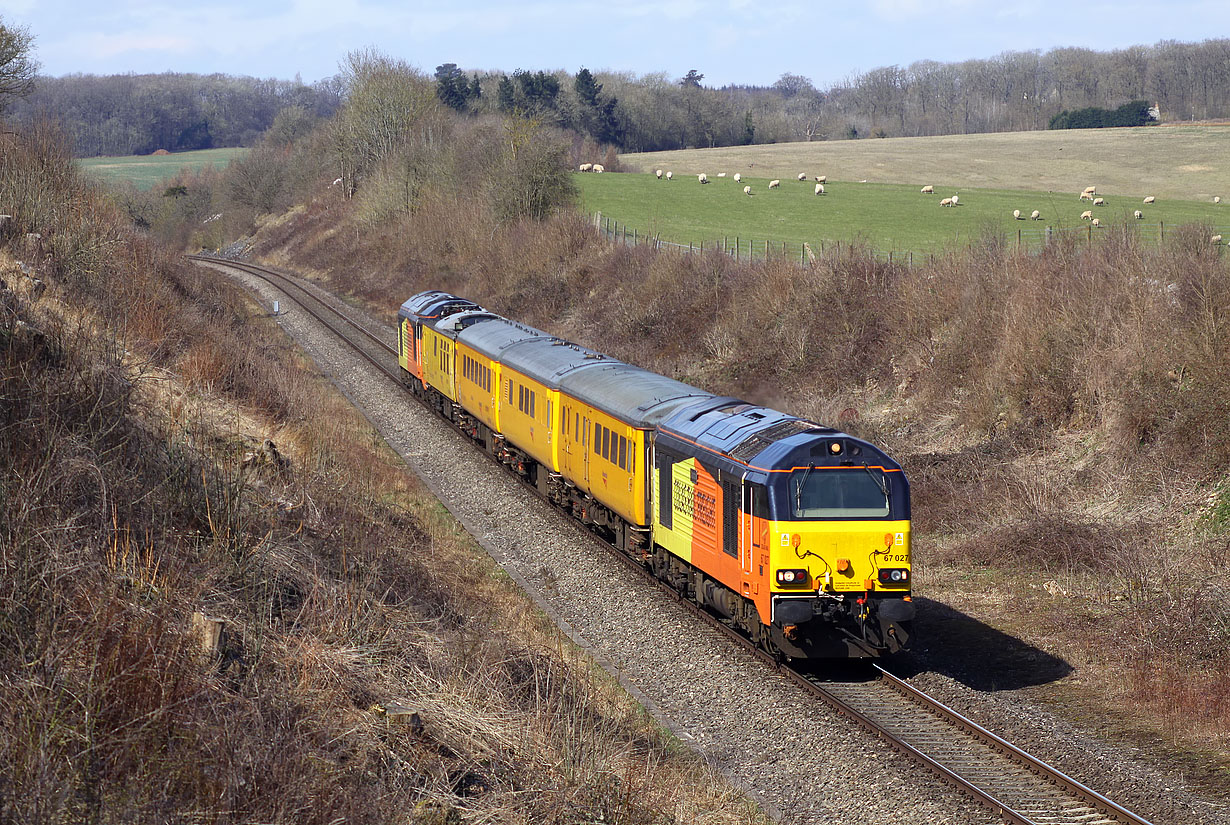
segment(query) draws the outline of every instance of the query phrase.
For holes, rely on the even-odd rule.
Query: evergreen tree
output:
[[[478,74],[474,73],[472,76],[470,84],[467,92],[467,96],[469,99],[477,101],[482,98],[482,93],[480,81]]]
[[[468,85],[462,71],[453,63],[446,63],[436,68],[435,75],[437,83],[436,89],[437,97],[444,103],[456,111],[464,111],[468,95]]]
[[[516,90],[514,84],[507,75],[502,75],[497,87],[497,104],[499,109],[504,112],[512,112],[516,107]]]
[[[680,86],[687,87],[700,88],[704,75],[693,68],[688,71],[684,78],[680,79]]]
[[[583,105],[596,108],[599,104],[598,97],[602,89],[602,85],[597,83],[595,79],[588,69],[582,67],[575,76],[574,87],[578,98]]]

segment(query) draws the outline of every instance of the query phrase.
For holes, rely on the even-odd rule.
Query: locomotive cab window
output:
[[[804,519],[849,518],[886,518],[890,510],[888,479],[881,470],[866,468],[832,470],[810,467],[794,470],[790,475],[787,488],[793,518]]]

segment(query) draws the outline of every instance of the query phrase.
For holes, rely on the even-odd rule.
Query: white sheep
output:
[[[733,180],[737,183],[741,182],[741,173],[735,173],[733,177]]]
[[[673,177],[673,173],[672,171],[668,171],[664,174],[667,180],[671,180]]]
[[[586,172],[591,170],[594,164],[590,163],[584,163],[579,165],[578,171],[582,172]]]
[[[1041,215],[1039,210],[1032,210],[1030,217],[1031,220],[1041,220]]]
[[[824,184],[820,183],[816,183],[814,189],[815,195],[822,195],[825,193],[825,189]]]
[[[927,185],[921,188],[921,194],[934,194],[934,185]]]
[[[797,176],[797,180],[801,182],[806,180],[808,178],[807,177],[806,173],[799,173]]]
[[[1221,200],[1221,196],[1214,196],[1213,201],[1214,204],[1220,204]]]
[[[1096,197],[1093,201],[1093,205],[1098,206],[1104,206],[1105,204],[1104,198],[1100,197]]]
[[[1094,227],[1100,227],[1100,219],[1096,218],[1092,218],[1091,221],[1091,225]]]
[[[940,202],[940,207],[948,207],[953,206],[953,199],[950,197],[945,197]]]
[[[1211,236],[1210,241],[1213,245],[1221,244],[1223,235],[1219,234],[1214,234],[1216,235]]]
[[[780,179],[774,179],[769,182],[768,187],[771,189],[780,187],[780,183],[781,183]]]
[[[959,205],[959,198],[957,194],[954,194],[951,198],[951,202],[953,206]]]
[[[827,182],[827,175],[820,175],[815,177],[816,182],[823,184]]]
[[[1013,218],[1017,220],[1022,220],[1021,212],[1018,208],[1012,211]]]
[[[707,184],[709,181],[705,173],[698,174],[698,179],[699,183],[703,184]]]
[[[752,193],[750,184],[743,187],[743,191],[745,195],[751,196]]]
[[[1086,220],[1093,220],[1093,215],[1091,210],[1087,210],[1082,212],[1079,219]]]
[[[1153,204],[1155,201],[1155,196],[1148,196],[1143,199],[1143,204]]]
[[[664,173],[662,169],[658,169],[655,171],[655,175],[657,179],[661,179],[662,178]]]
[[[1143,211],[1138,209],[1134,211],[1134,218],[1138,220],[1143,219]]]

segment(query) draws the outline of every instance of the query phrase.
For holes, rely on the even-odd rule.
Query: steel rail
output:
[[[986,783],[969,777],[937,755],[927,753],[893,730],[883,721],[856,707],[855,703],[837,695],[833,687],[790,666],[755,645],[749,638],[651,573],[641,561],[635,559],[595,531],[587,531],[626,566],[707,624],[749,652],[775,671],[886,742],[897,751],[925,765],[945,781],[1015,825],[1041,825],[1040,821],[1004,802]],[[1146,820],[991,732],[874,663],[879,676],[867,686],[883,684],[900,697],[901,703],[923,709],[931,718],[962,732],[985,749],[982,755],[967,756],[967,760],[984,765],[997,754],[1026,769],[1038,782],[1062,791],[1112,819],[1090,820],[1089,816],[1076,812],[1072,821],[1089,825],[1116,822],[1126,825],[1152,825]],[[400,387],[405,388],[397,367],[391,368],[360,347],[335,324],[287,291],[286,284],[377,343],[388,354],[396,355],[397,350],[288,276],[253,264],[191,254],[189,260],[232,268],[266,280],[347,343]],[[534,485],[523,484],[546,502],[551,503]],[[482,455],[502,466],[496,457],[480,449]],[[1055,822],[1053,815],[1048,815],[1047,825]]]

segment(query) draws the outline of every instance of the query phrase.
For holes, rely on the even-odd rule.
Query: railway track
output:
[[[748,650],[803,689],[851,719],[910,758],[921,762],[949,783],[992,810],[1005,821],[1022,825],[1150,825],[1147,821],[985,729],[876,665],[874,678],[843,682],[829,680],[783,663],[755,648],[748,639],[653,576],[642,564],[606,544],[625,565],[650,583],[672,595],[680,604]],[[396,348],[335,305],[330,295],[273,270],[247,263],[194,255],[188,258],[199,263],[237,270],[262,279],[276,287],[303,310],[348,343],[363,358],[401,386]]]

